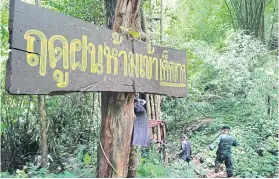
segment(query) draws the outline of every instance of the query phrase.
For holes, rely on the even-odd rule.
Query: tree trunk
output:
[[[128,174],[128,178],[135,178],[136,176],[137,168],[138,158],[137,151],[137,147],[131,144],[131,148],[129,160]],[[141,7],[141,10],[138,19],[139,19],[137,23],[137,30],[143,32],[140,34],[144,34],[145,35],[141,37],[141,40],[146,41],[148,41],[147,33],[146,29],[146,21],[144,11]],[[149,107],[150,108],[150,104],[147,108],[147,112],[148,114],[148,109]],[[147,114],[147,120],[149,119]],[[149,112],[150,114],[150,111]]]
[[[264,20],[264,16],[266,5],[267,7],[266,1],[262,0],[231,0],[225,0],[226,5],[229,11],[230,15],[232,19],[233,25],[236,29],[235,30],[241,29],[242,30],[247,30],[246,33],[260,39],[265,43],[265,39]]]
[[[131,146],[130,158],[129,159],[128,175],[127,177],[130,178],[135,178],[136,176],[137,169],[136,171],[137,163],[137,151],[135,146]]]
[[[150,95],[149,94],[145,94],[146,104],[146,109],[147,107],[146,111],[147,109],[147,115],[148,119],[151,119],[151,108],[150,99]]]
[[[47,158],[48,154],[47,147],[47,130],[46,119],[45,104],[45,100],[43,95],[39,95],[38,98],[39,111],[40,117],[41,136],[41,153],[42,159],[41,164],[43,168],[46,168],[47,166]],[[40,6],[40,0],[35,0],[36,5]]]
[[[134,112],[133,93],[123,93],[103,92],[101,98],[101,103],[102,123],[101,125],[98,161],[97,177],[103,178],[114,177],[112,178],[121,177],[127,177],[127,168],[129,160],[131,138],[134,120]]]
[[[38,96],[39,108],[40,118],[41,134],[41,151],[42,161],[41,163],[43,168],[46,168],[47,166],[47,135],[46,126],[46,122],[45,115],[46,117],[45,106],[45,102],[43,94]]]
[[[135,118],[134,109],[134,93],[101,92],[101,103],[102,121],[100,133],[100,140],[98,154],[97,177],[103,178],[114,177],[112,178],[121,177],[127,177],[132,133]],[[113,27],[112,31],[120,32],[120,27],[136,29],[138,19],[141,0],[106,0],[105,5],[107,9],[108,27]]]
[[[151,119],[154,119],[152,120],[156,119],[155,112],[155,108],[154,95],[152,94],[149,95],[150,99],[151,113]]]

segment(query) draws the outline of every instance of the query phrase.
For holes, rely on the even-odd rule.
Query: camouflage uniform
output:
[[[237,143],[235,139],[229,134],[221,134],[214,143],[212,146],[211,144],[210,148],[212,149],[215,148],[216,145],[214,145],[216,142],[218,144],[218,148],[216,154],[217,154],[215,162],[215,172],[218,172],[220,167],[221,163],[225,162],[226,170],[228,177],[231,177],[232,175],[232,166],[231,153],[232,155],[231,147],[233,146],[237,146]]]

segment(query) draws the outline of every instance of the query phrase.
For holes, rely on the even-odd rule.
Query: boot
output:
[[[219,170],[220,166],[216,166],[215,169],[215,173],[219,173]]]
[[[232,172],[231,171],[227,171],[227,178],[231,178],[232,176]]]

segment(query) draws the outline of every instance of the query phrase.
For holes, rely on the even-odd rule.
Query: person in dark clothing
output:
[[[209,146],[210,150],[213,150],[216,146],[218,143],[218,148],[216,153],[215,168],[215,173],[218,173],[219,171],[220,166],[224,161],[226,166],[227,178],[232,177],[233,173],[232,164],[232,160],[231,158],[232,152],[231,150],[232,146],[236,146],[238,145],[236,141],[233,136],[229,134],[230,132],[230,127],[226,126],[225,125],[222,129],[222,134]]]
[[[191,149],[191,145],[189,141],[187,136],[184,133],[181,137],[181,150],[178,154],[182,160],[187,161],[188,165],[191,159],[191,155],[192,153]]]
[[[136,121],[135,119],[134,125],[132,139],[132,145],[144,147],[146,147],[150,145],[149,126],[149,122],[147,118],[146,109],[145,111],[144,104],[146,103],[145,100],[138,98],[136,98],[134,104],[134,110],[136,117]]]

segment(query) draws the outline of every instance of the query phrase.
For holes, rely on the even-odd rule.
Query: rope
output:
[[[107,161],[110,165],[116,174],[122,178],[125,178],[119,174],[113,166],[107,157],[104,151],[101,143],[99,139],[99,144],[104,155]]]

